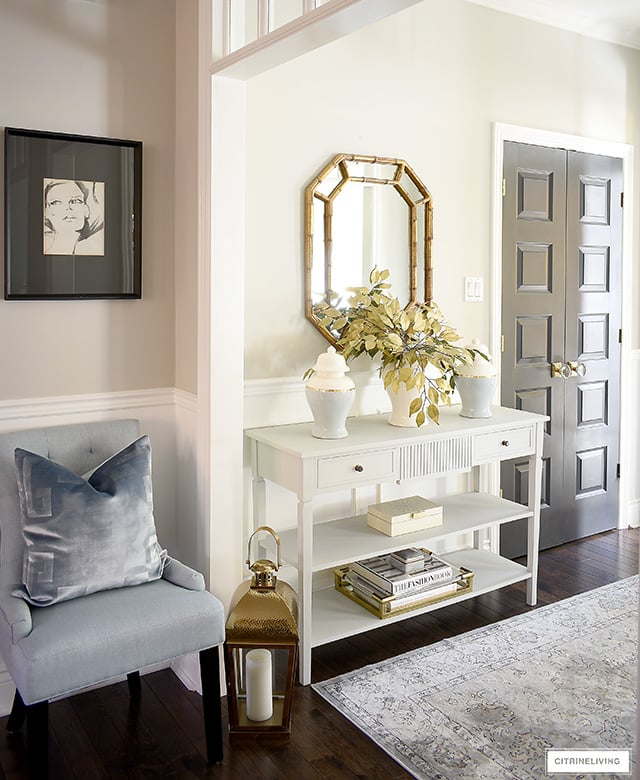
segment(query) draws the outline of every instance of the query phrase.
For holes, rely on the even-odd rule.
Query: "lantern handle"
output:
[[[250,536],[248,542],[246,565],[251,568],[251,543],[255,535],[261,531],[265,531],[271,534],[276,543],[277,563],[275,564],[275,572],[282,566],[282,561],[280,555],[280,538],[274,530],[268,526],[259,526]]]

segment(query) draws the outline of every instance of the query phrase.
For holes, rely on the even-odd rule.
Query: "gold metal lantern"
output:
[[[277,580],[276,573],[282,564],[280,558],[280,539],[269,526],[261,526],[249,538],[246,564],[253,574],[252,579],[242,583],[235,592],[226,626],[225,659],[230,736],[263,734],[273,737],[287,738],[290,734],[293,692],[297,666],[299,639],[297,625],[298,612],[295,592],[288,583]],[[251,542],[259,532],[270,532],[276,543],[276,563],[266,559],[251,561]]]

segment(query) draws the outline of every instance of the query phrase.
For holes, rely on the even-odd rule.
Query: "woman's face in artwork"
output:
[[[55,183],[46,193],[45,216],[56,232],[78,232],[82,229],[89,214],[88,206],[86,205],[83,192],[74,181]]]

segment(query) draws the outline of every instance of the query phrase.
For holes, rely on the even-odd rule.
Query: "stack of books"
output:
[[[389,536],[394,536],[423,530],[443,524],[443,509],[441,505],[416,495],[368,506],[367,517],[368,526]]]
[[[471,590],[473,574],[465,569],[456,567],[427,550],[415,548],[409,548],[355,562],[335,570],[335,583],[338,590],[380,617],[386,617],[430,604]]]

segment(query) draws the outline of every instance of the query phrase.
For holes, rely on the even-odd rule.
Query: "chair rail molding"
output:
[[[312,420],[312,414],[306,399],[305,384],[299,377],[277,377],[273,378],[247,380],[244,384],[244,428],[260,427],[308,421]],[[350,376],[356,387],[356,397],[349,415],[354,416],[368,414],[389,412],[391,408],[389,398],[376,371],[350,372]]]
[[[155,388],[146,390],[119,391],[110,393],[100,393],[4,400],[0,400],[0,431],[11,430],[20,427],[54,425],[117,417],[138,412],[143,416],[154,414],[143,410],[163,410],[172,416],[180,392],[174,388]]]

